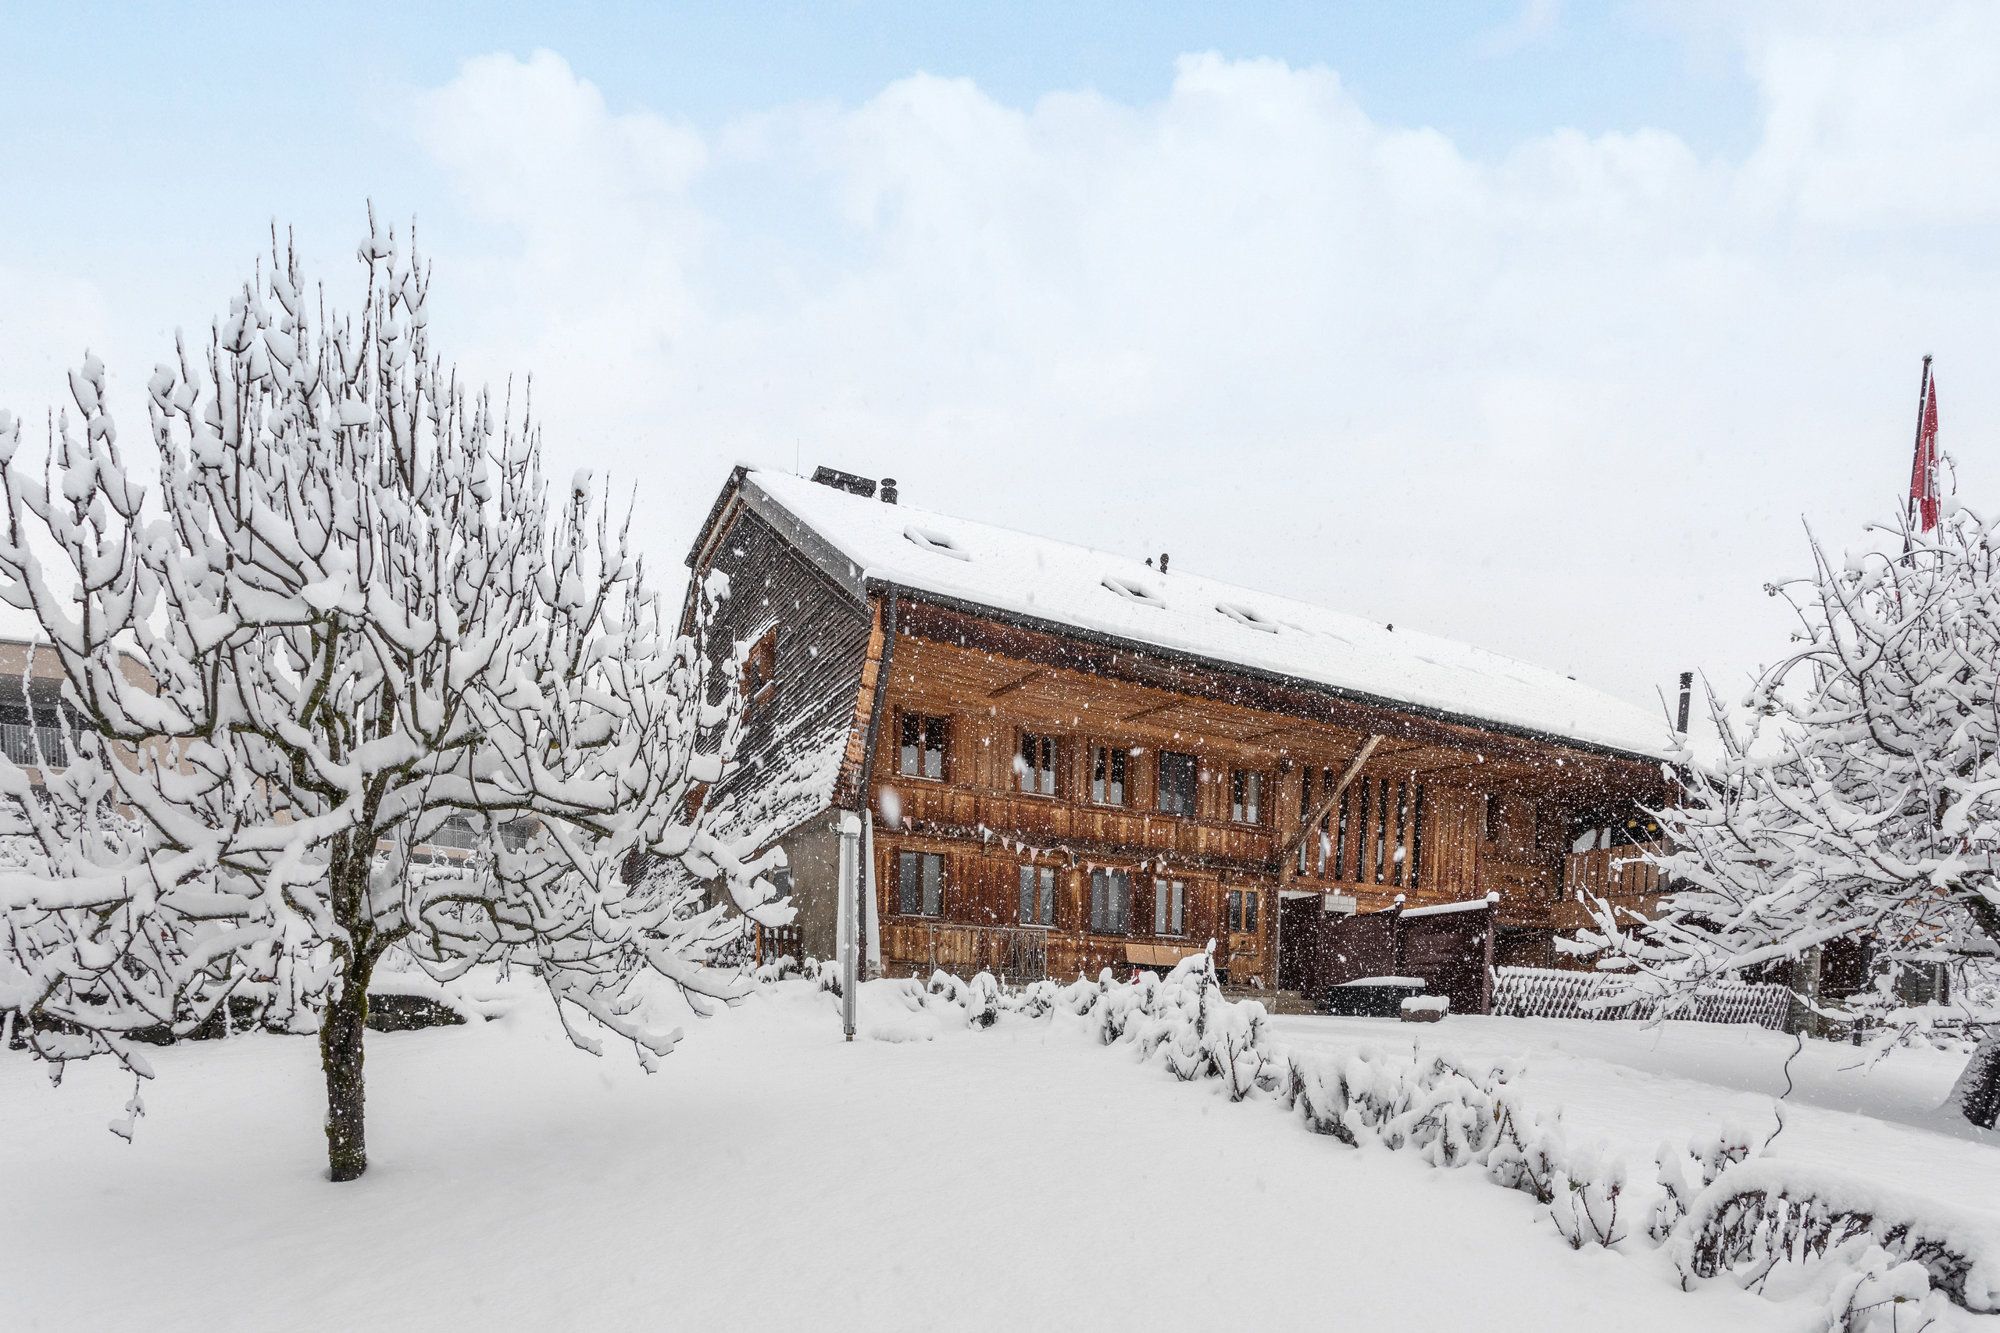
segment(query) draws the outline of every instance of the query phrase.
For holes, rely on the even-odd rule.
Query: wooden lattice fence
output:
[[[1744,983],[1703,986],[1692,997],[1605,1004],[1628,987],[1629,979],[1607,974],[1520,967],[1496,968],[1492,1013],[1506,1016],[1587,1019],[1646,1019],[1664,1017],[1710,1023],[1749,1023],[1780,1031],[1785,1027],[1790,995],[1786,987],[1775,984]]]

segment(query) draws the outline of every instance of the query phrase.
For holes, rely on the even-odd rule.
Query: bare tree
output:
[[[1689,763],[1685,803],[1659,812],[1673,851],[1658,860],[1678,888],[1651,922],[1598,907],[1599,929],[1585,941],[1639,968],[1640,988],[1671,990],[1801,953],[1839,938],[1866,942],[1878,964],[1989,965],[2000,953],[2000,526],[1949,500],[1941,524],[1929,533],[1881,529],[1898,544],[1835,561],[1815,542],[1813,575],[1770,590],[1788,600],[1797,616],[1796,651],[1761,674],[1738,710],[1710,698],[1722,748],[1713,763]],[[1979,1125],[1993,1127],[2000,1107],[2000,1014],[1977,1015],[1990,1025],[1952,1096],[1956,1110]]]
[[[148,385],[157,483],[127,465],[105,405],[105,368],[92,357],[70,379],[78,422],[63,414],[40,465],[19,457],[20,425],[0,412],[6,528],[0,547],[0,596],[39,619],[78,721],[75,762],[39,776],[0,760],[0,794],[19,853],[0,875],[0,1006],[16,1036],[55,1064],[102,1054],[150,1077],[131,1035],[160,1025],[185,1034],[289,963],[318,1011],[331,1177],[350,1181],[365,1171],[363,1044],[370,977],[388,950],[402,950],[441,979],[504,956],[534,966],[576,1044],[598,1051],[604,1033],[629,1044],[649,1069],[681,1034],[647,1014],[646,988],[659,980],[694,998],[729,998],[741,981],[703,965],[720,913],[771,914],[762,831],[718,836],[701,798],[731,758],[741,731],[740,652],[707,642],[720,581],[695,591],[691,634],[674,634],[621,526],[607,520],[586,473],[551,498],[534,421],[465,390],[428,344],[428,272],[373,223],[359,254],[368,286],[356,316],[329,315],[275,239],[269,277],[247,286],[200,350],[183,345]],[[479,855],[457,866],[411,856],[449,820],[478,831]],[[677,873],[628,874],[651,857]]]

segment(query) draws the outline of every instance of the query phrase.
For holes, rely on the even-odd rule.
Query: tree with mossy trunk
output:
[[[12,1039],[54,1064],[108,1056],[138,1076],[123,1133],[143,1107],[136,1088],[150,1074],[137,1035],[192,1032],[284,971],[318,1019],[331,1176],[350,1181],[366,1170],[364,1044],[370,977],[392,949],[447,983],[482,963],[532,967],[577,1045],[628,1044],[649,1069],[680,1037],[651,991],[726,1002],[744,983],[705,961],[732,910],[775,918],[763,831],[721,830],[701,799],[731,760],[741,730],[740,647],[709,642],[721,581],[697,588],[678,627],[646,582],[626,527],[606,515],[587,473],[551,495],[534,420],[464,388],[428,343],[428,271],[373,225],[358,254],[368,285],[353,316],[329,315],[287,246],[236,299],[203,348],[182,347],[148,384],[156,476],[129,467],[105,403],[105,369],[93,358],[70,378],[76,413],[51,422],[45,459],[21,455],[21,425],[0,412],[0,597],[39,620],[77,733],[68,766],[0,764],[0,812],[13,866],[0,873],[0,1006]],[[474,851],[450,861],[428,850],[446,823]]]
[[[1795,651],[1760,674],[1737,708],[1711,696],[1710,709],[1721,742],[1714,755],[1683,755],[1684,800],[1658,813],[1671,850],[1656,859],[1675,889],[1651,919],[1600,902],[1584,945],[1635,971],[1634,990],[1671,994],[1756,967],[1793,960],[1838,939],[1862,943],[1885,981],[1900,967],[1918,965],[1978,974],[2000,957],[2000,524],[1948,498],[1935,528],[1883,527],[1873,548],[1836,560],[1814,542],[1812,575],[1769,590],[1789,602],[1796,616]],[[1952,1110],[1984,1128],[2000,1120],[2000,1015],[1971,1009],[1979,987],[1962,986],[1967,1018],[1986,1031],[1951,1096]],[[1813,1003],[1837,1004],[1839,996],[1806,996]]]

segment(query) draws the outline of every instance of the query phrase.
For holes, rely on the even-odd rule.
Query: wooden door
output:
[[[1262,975],[1265,965],[1265,942],[1268,931],[1267,911],[1271,908],[1274,895],[1257,888],[1238,886],[1224,889],[1223,910],[1227,949],[1227,970],[1232,984],[1247,984],[1250,977]]]

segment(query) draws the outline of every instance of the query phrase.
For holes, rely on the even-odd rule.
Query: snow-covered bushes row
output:
[[[1664,1000],[1657,998],[1623,999],[1632,986],[1631,978],[1615,974],[1521,967],[1496,968],[1492,1012],[1502,1016],[1583,1019],[1648,1019],[1656,1016],[1712,1023],[1752,1023],[1776,1030],[1784,1028],[1789,992],[1777,984],[1737,983],[1703,985],[1693,993]]]
[[[1476,1065],[1421,1051],[1331,1053],[1290,1050],[1273,1040],[1262,1004],[1224,998],[1207,955],[1194,955],[1163,978],[1148,973],[1120,982],[1107,970],[1096,979],[1005,988],[984,972],[967,981],[941,972],[901,984],[906,1003],[980,1029],[1010,1017],[1036,1021],[1060,1013],[1079,1018],[1098,1043],[1125,1046],[1184,1081],[1215,1080],[1230,1100],[1265,1099],[1299,1116],[1308,1129],[1355,1147],[1369,1141],[1443,1168],[1475,1169],[1495,1184],[1527,1194],[1546,1207],[1557,1232],[1572,1248],[1666,1248],[1686,1284],[1723,1277],[1778,1298],[1820,1289],[1827,1329],[1855,1333],[1923,1329],[1947,1301],[1976,1312],[2000,1312],[2000,1236],[1918,1198],[1877,1191],[1843,1177],[1757,1156],[1750,1134],[1738,1130],[1661,1148],[1648,1178],[1600,1147],[1573,1139],[1558,1115],[1544,1115],[1524,1105],[1509,1085],[1516,1071],[1505,1064]]]

